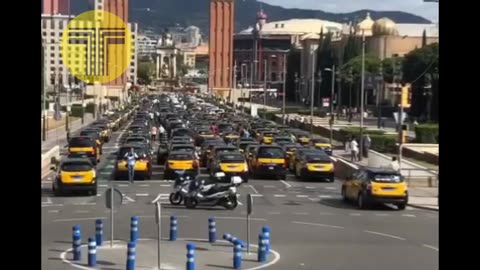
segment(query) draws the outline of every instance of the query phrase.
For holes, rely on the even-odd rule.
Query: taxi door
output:
[[[366,173],[362,171],[353,175],[352,180],[348,181],[347,182],[348,185],[346,191],[347,197],[353,200],[357,200],[358,198],[358,194],[360,193],[362,180],[366,177]]]

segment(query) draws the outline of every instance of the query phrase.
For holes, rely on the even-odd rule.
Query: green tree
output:
[[[320,71],[322,78],[322,82],[318,88],[319,88],[316,101],[321,103],[320,97],[330,97],[331,93],[331,78],[332,80],[331,72],[325,71],[326,67],[331,69],[334,63],[334,52],[332,46],[332,33],[330,32],[326,35],[325,39],[322,43],[322,47],[320,49],[320,59],[317,66],[317,72]]]
[[[140,82],[146,84],[150,84],[152,81],[152,79],[155,74],[155,64],[151,62],[139,62],[138,67],[137,75]]]

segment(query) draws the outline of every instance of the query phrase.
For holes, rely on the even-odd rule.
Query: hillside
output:
[[[195,25],[199,27],[204,34],[208,34],[209,26],[209,4],[210,0],[130,0],[130,21],[138,22],[141,29],[151,29],[159,33],[165,28],[172,26],[177,24],[181,26]],[[363,19],[369,11],[373,20],[383,17],[387,17],[398,23],[429,23],[431,22],[419,16],[404,12],[396,11],[384,11],[362,10],[349,13],[331,13],[318,10],[294,9],[288,9],[277,6],[262,4],[263,9],[268,16],[268,21],[282,20],[294,18],[316,18],[339,22],[353,21]],[[260,3],[256,0],[241,0],[235,2],[235,33],[254,24],[256,12],[260,7]],[[72,10],[76,15],[89,9],[87,1],[72,1]]]

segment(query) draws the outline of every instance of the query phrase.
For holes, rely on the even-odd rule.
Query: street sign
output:
[[[119,207],[123,202],[123,195],[118,189],[112,188],[110,188],[105,191],[105,205],[107,209],[111,209],[112,202],[113,200],[113,204],[114,208]],[[112,189],[113,191],[113,197],[112,194]]]
[[[365,78],[365,88],[371,89],[374,88],[374,76],[372,75],[366,75]]]
[[[251,195],[252,194],[247,194],[247,215],[251,215],[251,214],[253,210],[253,199]]]
[[[330,105],[330,98],[322,98],[322,106],[325,107],[329,107]]]

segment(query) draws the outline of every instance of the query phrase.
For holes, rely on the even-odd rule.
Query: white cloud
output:
[[[342,13],[346,12],[350,12],[363,9],[369,9],[379,11],[402,11],[407,12],[424,17],[427,19],[434,21],[438,21],[438,3],[424,3],[423,0],[260,0],[266,3],[274,5],[278,5],[287,8],[297,8],[322,10],[328,12]]]

